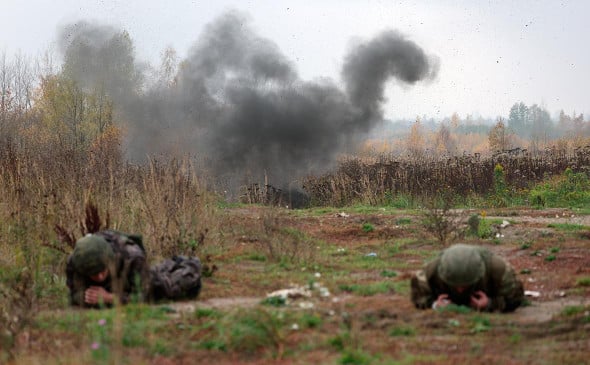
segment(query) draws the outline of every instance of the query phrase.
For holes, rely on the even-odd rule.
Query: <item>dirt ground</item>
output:
[[[533,210],[529,209],[507,209],[484,213],[486,219],[509,222],[505,227],[495,227],[493,239],[466,238],[461,241],[485,246],[511,263],[528,294],[528,304],[509,314],[486,314],[491,326],[480,333],[470,324],[478,314],[439,313],[414,309],[409,300],[408,289],[373,295],[362,295],[337,290],[340,279],[321,278],[331,289],[329,298],[315,295],[289,300],[288,309],[312,308],[326,317],[339,317],[340,323],[344,313],[356,321],[358,337],[363,338],[361,348],[366,351],[383,353],[394,359],[392,363],[451,363],[455,362],[517,364],[585,363],[590,343],[590,287],[578,284],[578,279],[590,277],[590,216],[580,216],[568,209]],[[397,275],[393,280],[399,283],[408,282],[413,272],[421,267],[431,254],[440,251],[440,245],[420,226],[421,216],[417,212],[378,211],[367,213],[341,212],[332,211],[319,214],[280,213],[280,224],[298,229],[314,239],[323,242],[337,252],[347,252],[353,255],[383,255],[382,247],[400,242],[401,246],[390,258]],[[192,312],[197,308],[212,308],[226,310],[237,307],[255,308],[271,291],[293,287],[292,283],[278,280],[269,285],[245,282],[241,289],[234,290],[235,295],[216,295],[218,288],[212,283],[210,292],[197,301],[172,304],[177,313]],[[348,281],[367,284],[384,279],[370,265],[365,269],[356,266],[350,269]],[[250,221],[252,226],[265,219],[265,208],[239,208],[230,212],[234,219]],[[399,326],[408,326],[415,329],[416,335],[408,338],[391,337],[386,335]],[[302,362],[292,360],[281,363],[305,363],[312,360],[321,363],[335,363],[322,355],[307,353]],[[252,268],[242,263],[232,266],[221,263],[219,277],[225,277],[224,270],[244,270],[244,278]],[[240,245],[255,245],[261,238],[246,234],[239,237]],[[558,228],[565,224],[587,226],[573,231]],[[459,212],[464,222],[471,214],[483,212],[466,210]],[[373,230],[367,232],[360,227],[369,222]],[[575,316],[563,315],[578,308]],[[320,276],[322,267],[315,268]]]
[[[474,213],[494,222],[509,222],[502,227],[495,224],[492,238],[465,237],[459,241],[484,246],[506,259],[514,268],[529,295],[527,304],[512,313],[441,312],[415,309],[409,299],[409,278],[443,247],[421,226],[421,212],[378,209],[360,213],[354,210],[298,211],[253,206],[225,209],[224,247],[210,250],[202,259],[205,264],[217,267],[212,276],[205,278],[199,300],[162,304],[170,310],[169,318],[177,325],[190,326],[195,332],[190,338],[177,340],[192,343],[180,345],[173,354],[153,356],[141,351],[138,363],[161,364],[190,364],[197,363],[226,364],[450,364],[461,363],[486,364],[587,364],[590,345],[590,216],[582,216],[569,209],[534,210],[528,209],[500,209],[488,212],[468,210],[457,212],[464,223]],[[271,351],[263,349],[247,356],[237,351],[194,349],[211,331],[200,332],[193,315],[197,310],[214,309],[224,313],[240,310],[275,309],[261,303],[271,293],[291,289],[286,305],[276,310],[310,314],[321,319],[321,326],[302,328],[294,323],[292,328],[281,329],[282,335]],[[21,352],[34,354],[47,347],[51,356],[57,356],[41,330],[32,334],[28,344],[24,344]],[[282,244],[299,245],[294,252],[282,252],[298,259],[286,262],[271,259],[271,250],[279,250]],[[378,288],[372,292],[363,292],[363,287]],[[70,310],[53,313],[57,318]],[[37,341],[38,350],[30,344]]]

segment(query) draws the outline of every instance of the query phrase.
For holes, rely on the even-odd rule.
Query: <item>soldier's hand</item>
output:
[[[445,307],[451,303],[451,302],[448,298],[448,294],[440,294],[437,299],[433,304],[433,309]]]
[[[102,287],[96,286],[92,286],[85,290],[85,303],[94,305],[100,303],[108,304],[112,303],[113,299],[112,293],[109,292]]]
[[[483,310],[487,309],[489,302],[489,298],[486,294],[486,293],[480,290],[478,291],[477,291],[471,295],[470,306],[475,309],[478,310]]]

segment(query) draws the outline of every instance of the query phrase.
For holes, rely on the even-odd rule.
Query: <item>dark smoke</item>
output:
[[[351,50],[345,59],[342,74],[346,87],[343,91],[329,80],[309,82],[300,79],[293,66],[272,42],[255,35],[243,13],[229,12],[207,26],[183,63],[172,87],[141,88],[141,74],[133,56],[133,48],[126,34],[107,27],[83,23],[65,29],[62,36],[66,61],[71,74],[84,83],[101,84],[114,96],[129,130],[127,149],[129,157],[137,160],[149,155],[164,153],[192,154],[201,158],[212,175],[234,181],[246,177],[258,182],[266,174],[275,185],[288,183],[307,173],[316,173],[330,167],[339,153],[351,149],[362,135],[381,122],[385,83],[390,77],[411,85],[420,80],[434,78],[438,67],[416,44],[391,31],[385,32],[374,39]]]

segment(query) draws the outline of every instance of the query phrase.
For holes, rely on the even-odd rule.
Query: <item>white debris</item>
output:
[[[367,257],[377,257],[377,253],[373,252],[371,252],[365,255]]]
[[[294,330],[299,330],[299,325],[297,323],[293,323],[295,324],[292,324],[291,329]]]
[[[500,224],[500,228],[503,228],[501,229],[508,227],[510,224],[510,222],[506,220],[503,220],[502,224]]]
[[[314,303],[306,301],[307,302],[301,302],[299,303],[299,307],[302,309],[310,309],[314,308]]]
[[[314,274],[314,277],[319,278],[321,277],[321,273],[317,272]]]
[[[311,297],[311,292],[305,288],[299,287],[292,287],[294,288],[284,289],[278,290],[271,293],[267,294],[267,298],[276,297],[280,297],[284,299],[296,299],[304,297]]]
[[[340,217],[345,218],[349,217],[350,215],[344,212],[339,212],[341,213],[337,213],[336,216],[336,217]]]
[[[540,296],[540,292],[536,291],[525,290],[527,291],[524,292],[525,296],[528,296],[535,297],[535,298]]]

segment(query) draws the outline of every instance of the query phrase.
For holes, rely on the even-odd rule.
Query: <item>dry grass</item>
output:
[[[310,194],[312,202],[317,205],[342,206],[358,203],[371,204],[383,204],[393,197],[403,195],[422,198],[436,196],[440,187],[449,187],[456,195],[464,197],[476,195],[485,196],[494,191],[494,168],[498,163],[503,167],[507,185],[515,192],[529,187],[531,183],[541,181],[544,177],[562,174],[569,166],[574,172],[587,171],[590,164],[590,146],[570,151],[554,149],[532,153],[518,151],[490,156],[471,155],[447,157],[424,156],[420,158],[411,158],[383,155],[371,161],[366,159],[350,158],[343,160],[336,171],[325,175],[308,177],[304,183],[304,189]]]

